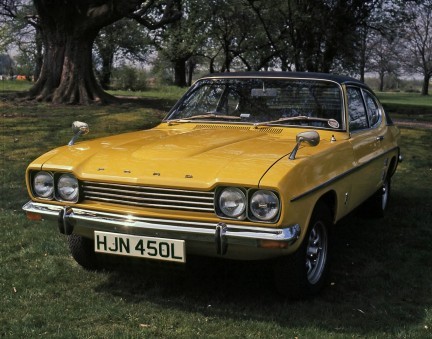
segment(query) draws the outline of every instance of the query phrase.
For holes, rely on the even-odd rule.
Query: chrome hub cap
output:
[[[385,181],[383,186],[382,189],[381,206],[381,207],[383,211],[386,209],[388,201],[389,195],[389,185],[388,181]]]
[[[310,284],[316,284],[320,279],[323,273],[326,264],[328,247],[328,237],[326,227],[321,221],[317,221],[313,227],[310,234],[306,250],[306,260],[307,278]]]

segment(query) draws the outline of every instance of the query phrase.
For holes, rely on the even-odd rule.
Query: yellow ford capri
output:
[[[350,77],[313,73],[260,72],[215,74],[199,79],[155,128],[92,140],[87,137],[88,125],[76,121],[73,125],[75,134],[70,142],[39,157],[28,166],[26,179],[30,200],[23,208],[30,219],[51,219],[57,221],[60,232],[66,235],[72,255],[79,264],[88,269],[99,268],[101,255],[107,254],[186,264],[190,255],[211,256],[240,260],[268,260],[274,265],[275,283],[282,294],[295,298],[316,294],[326,284],[331,250],[331,228],[337,222],[364,202],[371,214],[382,217],[389,200],[391,179],[401,158],[398,143],[399,132],[371,90],[361,82]]]

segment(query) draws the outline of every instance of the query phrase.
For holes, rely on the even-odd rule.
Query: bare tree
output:
[[[368,52],[367,56],[368,62],[366,69],[368,71],[376,72],[379,77],[379,90],[384,91],[384,80],[386,75],[393,75],[398,76],[401,67],[400,56],[402,52],[400,49],[400,39],[397,37],[388,38],[376,31],[375,34],[369,36],[368,45]]]
[[[405,42],[407,54],[406,61],[406,68],[419,73],[423,75],[422,95],[428,95],[429,91],[429,83],[432,76],[432,0],[423,0],[418,3],[410,3],[409,10],[414,18],[412,21],[405,37]]]

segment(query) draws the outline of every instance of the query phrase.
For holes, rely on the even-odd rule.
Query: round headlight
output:
[[[62,174],[59,178],[57,184],[57,190],[58,196],[61,200],[72,201],[77,201],[78,199],[79,188],[78,181],[73,175],[69,174]]]
[[[53,177],[50,173],[43,171],[39,171],[33,178],[33,190],[35,194],[39,197],[44,198],[51,198],[53,194],[54,188],[54,181]]]
[[[250,209],[254,217],[260,220],[267,221],[274,219],[278,215],[279,211],[279,200],[276,194],[270,191],[264,190],[258,190],[252,195],[250,203]]]
[[[246,207],[246,197],[244,193],[241,189],[233,187],[229,187],[224,189],[219,196],[219,207],[222,213],[227,216],[231,218],[236,218],[240,216],[245,213]]]

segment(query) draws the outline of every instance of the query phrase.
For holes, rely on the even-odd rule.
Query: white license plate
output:
[[[94,236],[94,242],[95,252],[137,257],[161,260],[186,263],[185,250],[185,241],[181,240],[147,237],[121,234],[106,232],[95,231]]]

